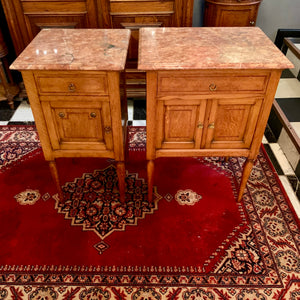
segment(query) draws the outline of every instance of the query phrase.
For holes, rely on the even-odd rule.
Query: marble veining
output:
[[[125,66],[130,35],[130,30],[126,29],[43,29],[32,41],[13,63],[10,68],[20,70],[109,70],[116,71],[123,70]]]
[[[143,70],[165,70],[196,69],[278,69],[292,68],[293,64],[289,61],[265,34],[257,27],[189,27],[184,28],[140,28],[138,69]]]

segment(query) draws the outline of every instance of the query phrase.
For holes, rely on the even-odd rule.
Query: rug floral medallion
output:
[[[147,199],[147,187],[144,169],[126,170],[126,203],[119,202],[115,164],[109,162],[104,168],[96,168],[91,172],[84,172],[63,184],[64,199],[59,199],[54,189],[37,185],[21,185],[8,202],[14,205],[16,219],[20,211],[30,211],[46,205],[52,206],[54,214],[62,224],[61,233],[77,230],[79,247],[82,235],[90,235],[93,246],[83,246],[82,255],[94,257],[102,264],[30,264],[10,263],[1,252],[0,281],[0,299],[132,299],[136,300],[165,299],[236,299],[240,300],[253,299],[300,299],[300,240],[299,221],[263,149],[259,154],[252,171],[241,203],[234,202],[241,177],[245,159],[232,157],[227,162],[222,158],[192,158],[182,163],[178,161],[169,167],[170,179],[175,173],[176,167],[185,171],[187,180],[183,185],[177,185],[176,177],[170,185],[164,180],[162,169],[158,170],[159,181],[154,188],[154,201],[149,203]],[[7,189],[15,168],[42,156],[37,133],[34,127],[19,127],[1,126],[0,131],[0,174]],[[128,134],[130,151],[144,152],[146,135],[143,127],[131,127]],[[223,178],[228,184],[232,198],[229,205],[233,207],[231,216],[223,207],[226,195],[222,199],[222,184],[217,182]],[[136,241],[136,247],[132,247],[133,256],[123,260],[119,257],[126,253],[125,241],[132,244]],[[215,201],[215,193],[220,207],[215,207],[215,215],[202,209]],[[224,223],[212,219],[209,225],[200,222],[210,215],[225,219]],[[176,233],[179,241],[171,241],[169,246],[160,245],[169,235],[176,239]],[[158,252],[169,247],[171,258],[166,256],[161,259]],[[0,237],[7,247],[14,242],[3,233]],[[202,177],[193,173],[197,169],[207,170],[207,176]],[[177,261],[172,249],[179,249],[184,252]],[[144,251],[142,263],[132,265],[130,261],[139,261],[139,254]],[[147,260],[147,255],[160,258],[156,263]],[[166,208],[165,218],[159,219],[159,212]],[[214,227],[224,235],[213,236]],[[194,236],[190,235],[198,225],[200,230]],[[151,226],[158,236],[151,237]],[[227,231],[221,226],[230,223]],[[146,247],[140,248],[139,240]],[[5,218],[3,212],[0,217]],[[71,252],[64,255],[71,256]]]

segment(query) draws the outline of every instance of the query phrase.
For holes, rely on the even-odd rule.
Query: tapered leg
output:
[[[125,201],[125,166],[124,162],[119,161],[118,163],[117,161],[117,171],[118,181],[120,197],[120,200],[123,204]]]
[[[242,177],[240,185],[239,192],[237,200],[237,202],[240,202],[244,193],[245,188],[249,177],[252,170],[253,165],[254,161],[253,159],[247,159],[244,165]]]
[[[53,161],[49,161],[49,165],[51,174],[56,186],[56,187],[58,191],[59,197],[62,201],[63,197],[64,199],[62,189],[60,183],[58,172],[55,160]]]
[[[154,173],[154,160],[149,160],[147,164],[147,171],[148,189],[148,200],[150,203],[153,202],[153,191]]]

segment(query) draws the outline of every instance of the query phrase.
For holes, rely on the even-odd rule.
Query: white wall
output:
[[[275,40],[277,29],[300,29],[300,0],[263,0],[260,6],[257,19],[256,25],[262,29],[270,38],[273,42]]]
[[[300,0],[263,0],[260,6],[257,19],[256,25],[261,28],[272,41],[276,40],[275,39],[276,35],[278,29],[300,29]],[[204,5],[204,0],[194,0],[194,5],[193,26],[202,26],[203,19]]]

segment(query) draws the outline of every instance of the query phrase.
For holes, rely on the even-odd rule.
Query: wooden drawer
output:
[[[72,12],[73,14],[78,13],[82,13],[86,12],[86,3],[82,1],[54,1],[25,1],[27,2],[22,1],[22,5],[25,16],[27,14],[37,14],[44,13],[48,14],[53,13],[61,13],[63,12],[68,13]]]
[[[174,11],[174,1],[139,1],[126,0],[122,1],[111,1],[110,4],[110,14],[113,15],[120,15],[135,14],[133,15],[142,14],[150,14],[152,15],[158,13],[169,13]]]
[[[257,75],[253,74],[244,76],[232,74],[233,75],[222,75],[216,76],[211,73],[207,75],[203,74],[199,75],[184,75],[168,73],[161,72],[158,76],[158,95],[171,94],[182,94],[205,93],[254,93],[252,92],[260,93],[264,93],[265,91],[269,76],[266,74],[261,74]]]
[[[74,74],[59,73],[40,72],[35,74],[36,81],[39,93],[40,94],[52,94],[75,95],[80,95],[84,94],[91,95],[108,95],[107,81],[106,73],[100,74],[83,74],[78,73]]]

